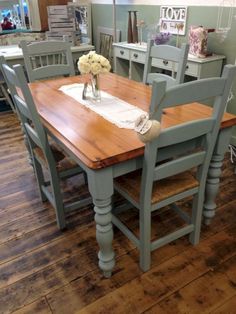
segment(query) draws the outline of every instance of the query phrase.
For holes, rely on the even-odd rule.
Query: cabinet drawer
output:
[[[168,61],[163,59],[153,59],[152,64],[152,66],[162,69],[168,70],[172,71],[175,70],[175,65],[172,61]]]
[[[199,67],[200,65],[196,63],[192,62],[187,62],[185,74],[188,75],[196,77],[198,77]]]
[[[74,17],[74,8],[73,6],[63,5],[57,5],[53,6],[49,6],[47,7],[48,17],[55,16],[55,15],[59,17],[60,16],[65,18],[70,17]]]
[[[115,48],[115,57],[121,58],[124,59],[129,60],[129,49],[121,48]]]
[[[145,52],[135,51],[131,51],[131,61],[132,61],[144,64],[145,62],[146,57],[146,53]]]

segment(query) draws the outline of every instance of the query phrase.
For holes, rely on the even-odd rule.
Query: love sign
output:
[[[186,22],[187,14],[187,7],[185,6],[161,6],[160,11],[160,32],[168,32],[172,34],[183,35],[185,35]]]

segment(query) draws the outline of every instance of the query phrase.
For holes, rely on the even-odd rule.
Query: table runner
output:
[[[82,96],[84,85],[75,83],[76,84],[65,85],[60,87],[59,90],[63,92],[67,95],[73,98],[81,104],[92,110],[110,122],[114,124],[120,128],[134,129],[137,118],[144,114],[147,115],[147,113],[141,109],[124,101],[105,92],[101,90],[101,100],[100,102],[90,99],[85,99],[87,100],[82,99]]]

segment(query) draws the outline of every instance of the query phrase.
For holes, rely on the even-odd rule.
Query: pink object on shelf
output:
[[[196,56],[200,58],[204,58],[208,55],[207,48],[207,43],[208,29],[205,28],[201,26],[192,26],[190,27],[189,36],[189,43],[190,47],[189,49],[189,53]]]

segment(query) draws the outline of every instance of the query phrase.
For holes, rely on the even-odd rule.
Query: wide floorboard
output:
[[[20,126],[16,116],[10,113],[2,113],[0,119],[0,313],[24,314],[29,313],[43,314],[50,313],[70,314],[79,313],[172,313],[236,313],[236,176],[228,154],[224,161],[220,192],[217,199],[218,210],[210,227],[203,226],[200,244],[194,247],[189,244],[187,237],[178,240],[154,252],[152,256],[152,269],[143,274],[138,267],[138,250],[116,229],[114,233],[114,245],[116,256],[116,264],[113,275],[110,279],[104,279],[97,266],[97,254],[98,248],[96,240],[93,208],[92,204],[68,215],[68,228],[63,233],[57,229],[54,210],[49,204],[40,201],[33,170],[28,161]],[[180,224],[180,219],[167,208],[154,217],[153,235],[161,235]],[[65,196],[68,200],[76,195],[82,198],[89,194],[82,178],[74,178],[65,185]],[[135,230],[138,226],[137,213],[132,210],[124,215],[123,219]],[[189,206],[187,201],[184,205],[187,211]]]

